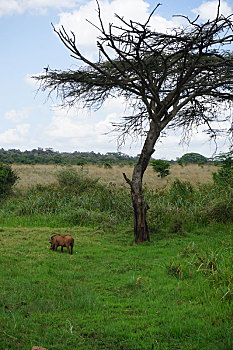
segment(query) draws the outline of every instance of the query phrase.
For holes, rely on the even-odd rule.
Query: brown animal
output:
[[[57,234],[52,236],[49,242],[51,245],[50,249],[53,250],[57,251],[58,246],[61,246],[61,252],[63,252],[63,248],[65,245],[67,249],[69,254],[71,254],[73,253],[73,249],[74,241],[73,237],[70,235]],[[68,248],[71,247],[71,250]]]

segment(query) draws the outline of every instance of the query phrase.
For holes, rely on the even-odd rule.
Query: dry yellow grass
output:
[[[16,187],[22,189],[26,189],[33,186],[38,184],[47,185],[57,182],[56,181],[55,173],[62,167],[58,167],[54,165],[12,165],[13,170],[15,170],[20,179],[17,183]]]
[[[170,170],[171,174],[164,179],[159,178],[153,170],[151,166],[149,166],[144,175],[144,184],[151,188],[162,188],[170,184],[176,178],[185,181],[189,181],[194,185],[213,182],[212,173],[216,171],[216,167],[212,165],[208,165],[200,166],[192,164],[182,167],[177,164],[173,164]],[[47,185],[49,184],[56,183],[56,173],[65,167],[53,165],[12,165],[13,169],[16,170],[20,179],[16,186],[18,189],[26,189],[37,184]],[[113,183],[119,186],[127,186],[123,178],[122,174],[124,171],[129,178],[130,178],[134,167],[116,165],[109,169],[93,165],[84,166],[84,171],[91,177],[100,178],[100,182],[108,184]],[[79,166],[73,166],[73,168],[81,170]]]

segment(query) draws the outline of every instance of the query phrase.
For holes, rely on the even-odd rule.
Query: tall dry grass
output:
[[[212,165],[199,166],[195,164],[186,165],[182,167],[177,164],[172,164],[170,170],[171,174],[163,179],[159,178],[150,165],[147,169],[144,176],[144,183],[150,188],[163,188],[168,186],[177,178],[184,181],[188,181],[193,185],[209,183],[213,182],[212,173],[216,171],[216,167]],[[18,189],[28,189],[28,188],[38,184],[47,185],[52,184],[57,182],[56,173],[65,166],[49,165],[13,165],[12,167],[17,173],[20,178],[16,186]],[[119,186],[127,186],[122,175],[123,171],[130,178],[132,174],[133,168],[132,166],[124,166],[116,165],[109,169],[107,169],[94,165],[86,165],[83,169],[91,178],[100,178],[100,182],[106,184],[113,183]],[[71,166],[78,170],[80,170],[80,166]]]

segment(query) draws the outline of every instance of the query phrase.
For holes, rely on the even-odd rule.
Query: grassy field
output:
[[[45,228],[1,228],[0,244],[1,292],[0,302],[1,318],[0,339],[2,349],[29,349],[33,346],[42,346],[48,349],[60,350],[91,349],[157,349],[168,350],[177,349],[228,350],[232,349],[232,311],[229,291],[232,268],[232,261],[230,257],[232,246],[230,231],[226,232],[217,227],[210,232],[182,237],[171,235],[163,239],[154,239],[151,244],[132,245],[132,231],[128,230],[105,233],[101,231],[88,228],[56,229]],[[75,240],[74,254],[70,256],[67,252],[54,252],[47,249],[49,238],[55,233],[71,233]]]
[[[199,183],[204,184],[213,182],[212,174],[218,167],[211,165],[200,166],[195,164],[190,164],[182,167],[176,163],[171,166],[171,174],[164,179],[158,178],[157,174],[153,171],[152,167],[148,167],[144,176],[144,183],[151,188],[162,188],[173,182],[175,178],[178,178],[185,181],[189,181],[195,185]],[[48,185],[56,182],[56,174],[59,170],[65,168],[61,166],[47,165],[13,165],[13,169],[16,170],[20,178],[16,188],[22,189],[26,189],[29,187],[37,184]],[[127,166],[121,166],[115,165],[110,169],[93,165],[86,165],[83,172],[87,172],[91,177],[100,178],[101,182],[106,184],[113,183],[119,185],[127,186],[123,178],[122,173],[125,172],[129,178],[133,172],[133,167]],[[73,166],[74,169],[81,169],[77,166]]]
[[[180,167],[175,165],[169,178],[161,181],[150,168],[146,174],[147,184],[144,194],[149,205],[148,220],[152,242],[134,245],[132,208],[129,190],[121,178],[123,170],[129,175],[133,168],[115,166],[111,170],[92,166],[73,174],[71,168],[62,168],[61,178],[56,175],[61,167],[49,166],[14,166],[21,178],[14,193],[0,202],[0,350],[28,350],[35,346],[42,346],[49,350],[117,349],[122,350],[229,350],[233,349],[232,312],[232,272],[233,268],[232,249],[232,188],[213,183],[211,174],[214,168],[193,166]],[[75,238],[74,255],[68,255],[66,248],[62,255],[59,247],[57,253],[48,249],[50,236],[57,233],[70,234]]]

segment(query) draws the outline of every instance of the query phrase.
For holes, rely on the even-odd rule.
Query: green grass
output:
[[[171,232],[163,235],[152,234],[152,242],[134,246],[132,230],[124,228],[104,231],[100,229],[77,227],[68,228],[36,227],[1,227],[0,232],[0,271],[1,275],[0,294],[0,349],[30,349],[34,346],[42,346],[49,350],[110,349],[128,350],[132,349],[191,350],[232,350],[232,307],[231,302],[232,244],[229,226],[219,225],[191,234],[180,235]],[[49,238],[56,233],[72,234],[75,240],[74,253],[71,257],[64,249],[64,253],[47,250]]]
[[[128,350],[158,349],[163,350],[229,350],[233,348],[232,337],[232,273],[233,269],[232,250],[232,189],[219,187],[214,184],[194,187],[189,183],[176,180],[170,189],[154,190],[145,188],[145,195],[149,205],[148,222],[151,234],[151,243],[133,244],[132,211],[129,189],[118,187],[113,184],[107,186],[68,169],[63,171],[60,185],[36,186],[17,192],[0,202],[0,350],[18,349],[27,350],[40,345],[49,350],[111,349]],[[74,254],[55,252],[47,249],[50,237],[55,233],[72,234],[75,240]]]

